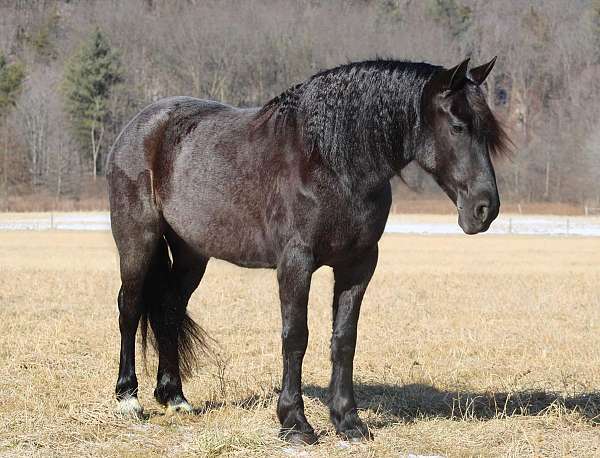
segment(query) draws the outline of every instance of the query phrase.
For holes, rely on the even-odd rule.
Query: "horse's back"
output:
[[[149,105],[142,110],[125,126],[116,140],[107,159],[107,173],[110,187],[110,177],[117,168],[134,179],[142,170],[152,170],[164,144],[164,134],[170,125],[183,118],[196,118],[219,111],[234,110],[234,108],[218,102],[183,96],[175,96],[161,99]]]

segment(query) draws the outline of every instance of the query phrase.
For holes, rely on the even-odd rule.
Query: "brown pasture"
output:
[[[362,416],[375,433],[375,441],[348,446],[335,437],[324,402],[329,373],[330,300],[332,295],[332,274],[323,268],[314,275],[309,314],[310,339],[304,367],[306,414],[321,437],[319,445],[293,450],[277,439],[278,424],[275,414],[276,392],[280,382],[279,306],[274,272],[242,269],[213,260],[190,305],[191,314],[215,338],[214,353],[184,386],[189,399],[201,412],[192,416],[166,416],[152,398],[155,362],[150,356],[147,376],[139,362],[140,399],[150,417],[143,422],[117,417],[113,393],[118,361],[116,293],[119,285],[116,253],[109,233],[48,232],[0,232],[0,455],[75,456],[402,456],[408,454],[459,456],[590,456],[600,454],[600,327],[600,239],[585,238],[489,236],[385,236],[381,243],[379,266],[363,303],[355,368],[357,396]]]

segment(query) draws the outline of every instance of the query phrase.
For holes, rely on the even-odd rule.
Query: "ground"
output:
[[[306,414],[321,437],[319,445],[294,450],[277,439],[276,393],[280,383],[280,322],[274,271],[242,269],[213,260],[190,305],[191,315],[215,338],[214,353],[184,386],[189,400],[201,411],[196,415],[167,416],[153,400],[155,360],[149,357],[147,376],[139,362],[140,399],[150,416],[145,422],[117,417],[113,391],[117,373],[119,340],[115,299],[119,284],[116,253],[109,232],[0,232],[0,455],[77,456],[231,456],[404,456],[409,454],[456,456],[527,456],[596,455],[600,453],[600,330],[600,238],[512,236],[384,236],[380,250],[380,262],[363,304],[355,369],[356,388],[361,414],[376,436],[373,442],[352,445],[341,442],[333,432],[324,403],[329,373],[328,350],[330,334],[331,271],[323,268],[314,275],[309,314],[310,340],[304,368]]]

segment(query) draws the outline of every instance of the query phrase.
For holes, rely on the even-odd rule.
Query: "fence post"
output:
[[[53,212],[51,212],[50,217],[50,229],[53,230],[54,228],[54,217]]]
[[[512,218],[509,218],[509,222],[508,233],[511,234],[512,232]]]
[[[570,232],[570,223],[569,218],[567,218],[566,223],[566,232],[568,236]]]

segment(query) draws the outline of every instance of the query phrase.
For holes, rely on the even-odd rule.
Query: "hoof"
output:
[[[344,439],[350,442],[357,442],[365,440],[371,440],[374,438],[372,434],[356,413],[352,413],[345,416],[345,417],[342,421],[335,424],[338,434]]]
[[[372,434],[364,423],[361,422],[349,427],[339,431],[340,436],[344,439],[350,442],[359,442],[367,440],[373,440],[374,438],[373,434]]]
[[[315,444],[318,440],[318,438],[314,432],[315,431],[309,431],[305,432],[294,430],[281,430],[280,437],[292,445],[310,445]]]
[[[342,431],[339,433],[341,437],[349,442],[354,443],[371,440],[375,439],[373,435],[366,427],[363,428],[356,428],[348,430]]]
[[[179,413],[191,414],[195,412],[191,404],[185,400],[180,400],[180,401],[167,405],[165,414],[169,416]]]
[[[119,414],[124,416],[142,419],[143,417],[143,408],[136,397],[129,397],[123,399],[119,401],[118,410]]]

